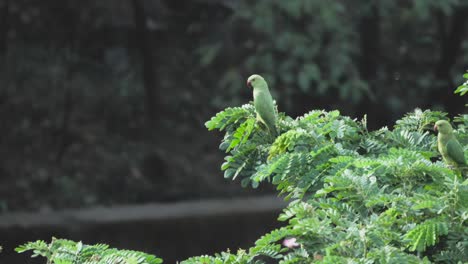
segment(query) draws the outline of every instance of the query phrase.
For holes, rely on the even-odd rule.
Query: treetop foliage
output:
[[[229,108],[219,113],[205,124],[209,130],[219,129],[226,132],[220,148],[227,153],[226,160],[221,168],[226,178],[239,179],[244,186],[249,185],[256,187],[263,182],[270,182],[291,201],[278,220],[288,222],[286,227],[274,231],[257,241],[255,250],[223,253],[213,257],[204,257],[189,259],[185,263],[252,263],[264,263],[263,259],[272,258],[282,263],[308,263],[312,260],[318,263],[461,263],[468,259],[468,230],[467,226],[468,180],[464,179],[459,171],[453,170],[440,160],[436,147],[436,136],[430,131],[436,120],[448,118],[446,113],[435,111],[417,109],[396,122],[393,128],[384,128],[374,131],[368,131],[366,117],[360,120],[341,115],[338,111],[315,110],[295,119],[280,113],[278,124],[280,135],[272,143],[255,123],[254,109],[251,105]],[[461,139],[466,138],[467,116],[460,116],[454,119],[456,132]],[[278,242],[286,237],[295,237],[301,246],[292,250],[281,246]]]

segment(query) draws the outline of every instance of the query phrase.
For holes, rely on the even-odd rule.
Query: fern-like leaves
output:
[[[48,263],[63,264],[115,264],[119,263],[134,264],[159,264],[163,262],[162,259],[158,258],[155,256],[141,252],[128,250],[119,250],[111,248],[104,244],[86,245],[81,242],[76,242],[68,240],[53,238],[49,244],[41,240],[34,242],[30,242],[20,246],[15,249],[19,254],[28,251],[33,251],[32,257],[42,256],[48,259]]]
[[[425,251],[427,247],[435,245],[441,235],[447,235],[449,227],[445,220],[437,219],[430,219],[420,224],[419,224],[405,235],[405,239],[407,239],[410,250],[413,251],[417,250],[417,251],[421,252]]]

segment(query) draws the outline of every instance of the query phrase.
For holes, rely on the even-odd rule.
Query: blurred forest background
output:
[[[369,1],[365,0],[330,1],[310,0],[190,0],[184,1],[162,0],[0,0],[0,211],[78,207],[96,204],[135,203],[238,195],[249,191],[224,180],[219,169],[223,156],[217,149],[218,139],[206,131],[203,123],[223,107],[242,105],[251,100],[251,90],[246,87],[245,80],[252,72],[265,75],[281,110],[294,117],[312,109],[338,109],[344,114],[359,118],[367,113],[370,126],[374,128],[390,124],[404,113],[417,107],[440,109],[456,114],[464,111],[464,101],[453,93],[468,62],[468,5],[466,1],[448,0]]]

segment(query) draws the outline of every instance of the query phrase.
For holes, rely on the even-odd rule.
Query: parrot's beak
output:
[[[249,81],[247,81],[247,86],[250,88],[252,88],[251,82]]]
[[[433,128],[435,132],[439,132],[438,131],[437,125],[434,125],[434,128]]]

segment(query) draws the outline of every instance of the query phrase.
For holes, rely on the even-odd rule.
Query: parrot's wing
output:
[[[262,122],[264,122],[268,129],[272,130],[273,129],[272,133],[276,132],[275,126],[276,120],[276,114],[274,108],[273,101],[270,94],[268,93],[261,93],[256,98],[254,104],[259,117],[260,118]]]
[[[447,153],[448,155],[451,159],[459,164],[466,164],[466,162],[462,146],[460,144],[456,139],[450,139],[447,143]]]

